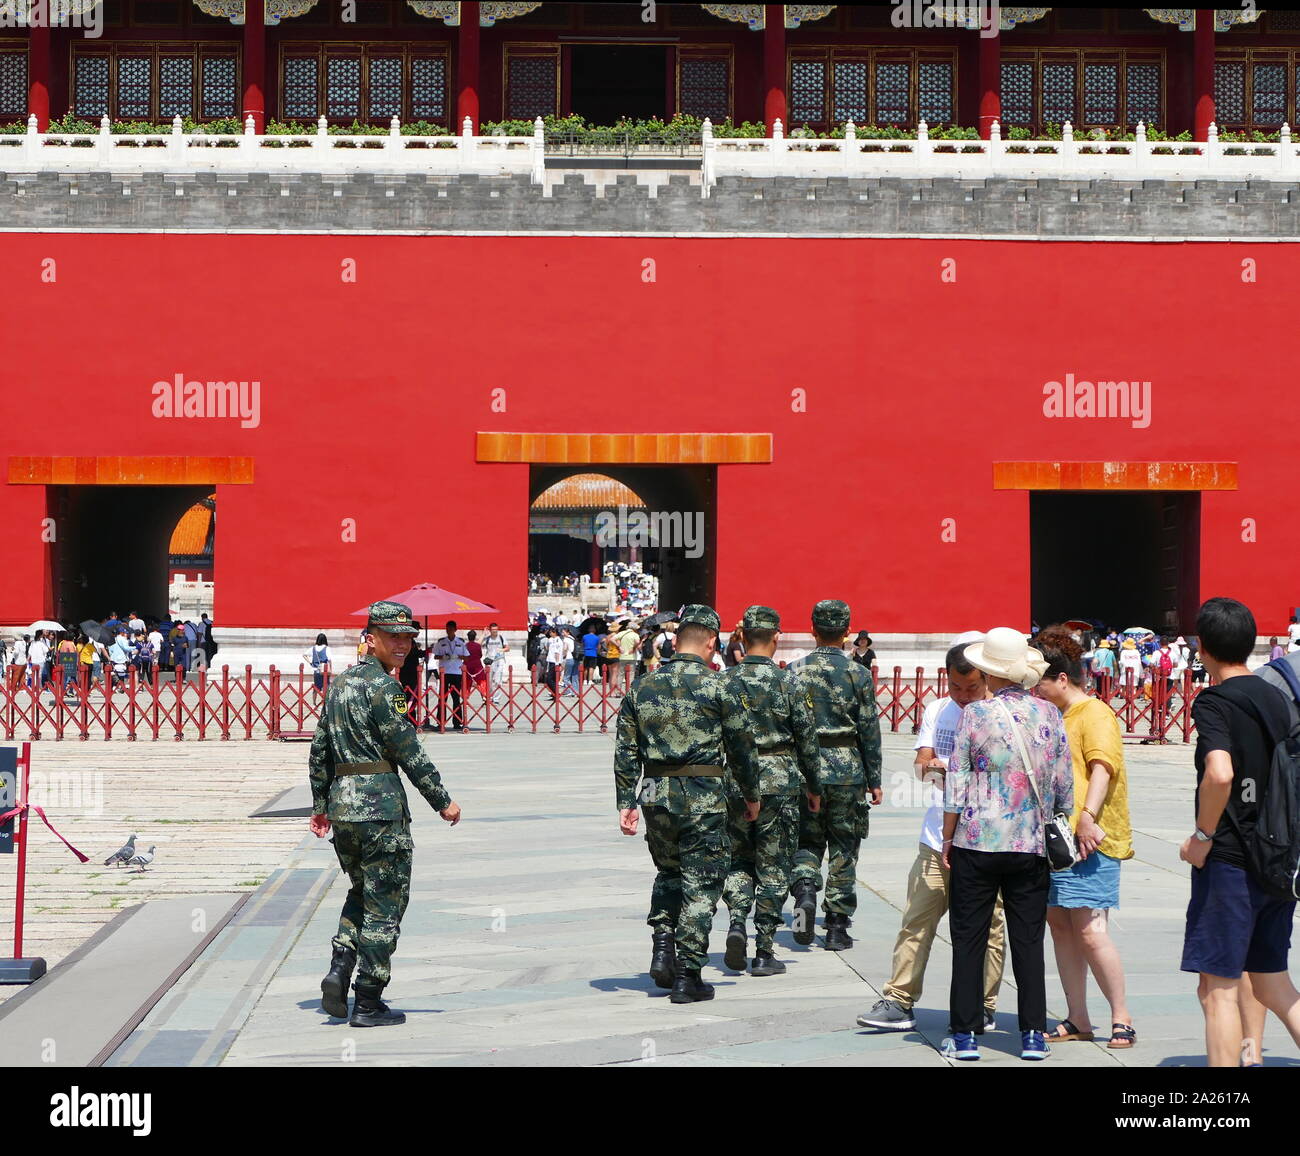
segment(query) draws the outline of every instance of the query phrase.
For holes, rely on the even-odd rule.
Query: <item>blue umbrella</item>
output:
[[[1124,635],[1144,636],[1154,634],[1154,631],[1147,628],[1139,627],[1131,627],[1123,631]]]

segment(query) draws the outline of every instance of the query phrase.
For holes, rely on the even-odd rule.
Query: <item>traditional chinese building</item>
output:
[[[1212,118],[1222,130],[1277,130],[1283,121],[1295,122],[1300,54],[1300,11],[1217,10],[1001,7],[995,26],[974,32],[917,0],[890,5],[614,4],[297,0],[48,0],[66,10],[66,27],[19,27],[22,6],[46,0],[1,0],[0,118],[77,118],[167,122],[176,115],[202,122],[252,116],[259,132],[268,119],[285,123],[388,124],[392,117],[459,130],[467,116],[473,124],[578,113],[594,124],[683,113],[715,122],[763,121],[820,130],[843,124],[914,126],[918,123],[1037,129],[1070,121],[1077,129],[1131,127],[1140,121],[1172,135],[1189,130],[1202,140]]]
[[[0,112],[28,129],[0,137],[0,315],[10,321],[0,413],[0,624],[166,609],[169,553],[216,582],[214,614],[225,630],[340,627],[368,600],[428,580],[492,604],[511,630],[526,619],[528,565],[597,565],[592,516],[619,506],[702,519],[699,556],[658,546],[663,606],[707,600],[732,622],[750,601],[773,605],[800,630],[815,599],[844,596],[876,637],[1080,617],[1188,631],[1203,596],[1232,593],[1255,607],[1264,633],[1279,633],[1299,602],[1289,343],[1300,280],[1300,148],[1292,138],[1300,70],[1300,17],[1291,12],[1006,8],[982,31],[908,7],[659,5],[647,24],[640,5],[356,3],[299,0],[70,2],[88,26],[7,28],[0,43]],[[708,180],[705,144],[657,186],[628,171],[605,184],[544,169],[541,143],[474,135],[475,126],[576,112],[594,123],[679,114],[843,134],[835,141],[755,140],[760,152]],[[138,148],[123,135],[39,131],[67,115],[86,121],[217,121],[213,135],[177,131]],[[316,127],[327,123],[472,125],[469,141],[391,134],[371,151]],[[279,152],[271,135],[227,136],[233,117],[310,131]],[[920,122],[987,133],[958,143],[925,137]],[[898,130],[895,141],[854,139],[845,122]],[[198,502],[188,547],[168,550],[179,521]]]

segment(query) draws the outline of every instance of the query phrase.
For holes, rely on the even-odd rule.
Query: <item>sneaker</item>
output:
[[[915,1020],[910,1011],[895,1001],[881,998],[868,1012],[858,1016],[856,1021],[859,1026],[876,1028],[884,1030],[908,1030],[915,1027]]]
[[[1023,1031],[1022,1036],[1022,1044],[1021,1059],[1026,1060],[1043,1060],[1051,1054],[1051,1049],[1047,1044],[1043,1033],[1039,1031]]]
[[[977,1039],[973,1033],[957,1032],[943,1041],[942,1054],[947,1058],[968,1061],[978,1061],[980,1057]]]
[[[996,1020],[994,1011],[986,1009],[984,1015],[984,1021],[983,1028],[986,1033],[996,1030]]]

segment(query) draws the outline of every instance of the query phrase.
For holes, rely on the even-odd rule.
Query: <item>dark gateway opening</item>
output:
[[[621,118],[665,117],[667,105],[668,65],[666,48],[661,46],[596,44],[571,46],[571,108],[573,113],[583,116],[589,124],[611,125]]]
[[[1199,594],[1200,492],[1081,493],[1034,492],[1030,494],[1031,528],[1031,615],[1040,626],[1073,618],[1098,619],[1120,631],[1132,626],[1145,626],[1157,632],[1194,633]]]
[[[86,618],[101,619],[113,609],[123,615],[133,609],[150,618],[163,618],[169,613],[169,545],[177,523],[187,509],[211,495],[212,485],[182,485],[170,486],[74,485],[48,487],[49,515],[53,518],[57,537],[50,546],[55,612],[59,622],[78,622]]]

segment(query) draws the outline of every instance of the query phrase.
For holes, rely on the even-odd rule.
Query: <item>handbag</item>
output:
[[[1056,872],[1068,870],[1078,861],[1077,843],[1071,826],[1069,812],[1057,811],[1049,818],[1044,816],[1045,849],[1051,871]],[[1022,735],[1013,715],[1002,700],[995,699],[1007,719],[1013,733],[1025,771],[1041,812],[1042,804],[1031,762]]]

